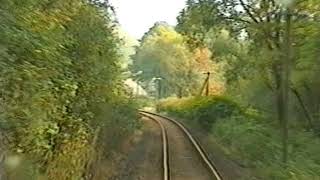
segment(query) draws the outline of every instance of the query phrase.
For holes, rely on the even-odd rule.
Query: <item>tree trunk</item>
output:
[[[290,67],[292,55],[291,29],[292,28],[291,21],[292,21],[291,8],[289,7],[286,11],[285,23],[286,23],[285,29],[284,48],[284,54],[285,56],[281,64],[282,68],[281,75],[280,98],[279,105],[279,119],[281,123],[282,132],[283,158],[282,156],[283,163],[287,164],[288,154],[288,130],[289,108],[289,87]]]
[[[308,122],[308,130],[314,129],[313,128],[313,118],[311,114],[305,104],[303,100],[301,95],[299,94],[298,90],[292,87],[291,90],[298,100],[300,105],[301,106],[306,117]]]

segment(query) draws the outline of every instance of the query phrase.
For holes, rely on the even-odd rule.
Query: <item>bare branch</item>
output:
[[[249,16],[254,22],[258,24],[259,22],[254,16],[251,12],[249,8],[244,2],[243,0],[239,0],[241,5]]]
[[[241,18],[240,17],[230,16],[229,17],[225,17],[225,19],[232,20],[240,21],[246,23],[250,24],[253,23],[249,21]]]

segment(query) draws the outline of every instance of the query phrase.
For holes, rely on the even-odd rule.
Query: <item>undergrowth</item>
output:
[[[232,159],[239,161],[244,166],[250,169],[261,179],[282,179],[303,180],[320,179],[320,156],[318,152],[320,151],[320,139],[310,132],[306,132],[301,128],[290,128],[289,145],[289,160],[287,165],[282,164],[281,157],[281,140],[280,131],[278,125],[272,122],[277,121],[267,119],[260,113],[256,110],[242,107],[233,101],[226,97],[198,97],[196,98],[174,99],[168,99],[159,103],[158,108],[161,111],[166,112],[170,115],[183,119],[191,126],[197,124],[210,136],[216,139],[226,154]]]

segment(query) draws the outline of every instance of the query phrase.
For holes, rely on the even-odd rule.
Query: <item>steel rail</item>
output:
[[[141,111],[140,110],[139,114],[150,119],[154,121],[159,125],[161,129],[162,145],[162,156],[163,162],[162,166],[163,170],[163,179],[166,180],[170,180],[170,174],[169,157],[169,152],[168,139],[166,130],[162,123],[158,119],[154,118],[146,113],[145,113]]]
[[[173,123],[179,127],[184,133],[188,138],[189,140],[193,145],[199,154],[200,154],[201,158],[214,177],[217,179],[215,180],[223,180],[222,176],[221,175],[218,171],[214,164],[209,158],[207,154],[198,141],[194,138],[186,127],[181,123],[177,121],[170,118],[166,117],[165,116],[146,111],[140,110],[140,113],[147,114],[162,118],[163,119],[165,119]],[[153,119],[155,119],[154,117]]]

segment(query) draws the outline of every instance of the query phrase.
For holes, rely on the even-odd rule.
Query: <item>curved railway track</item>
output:
[[[181,180],[179,179],[204,180],[210,179],[217,180],[221,180],[223,179],[213,164],[208,157],[207,154],[201,146],[199,142],[195,139],[184,125],[170,118],[153,113],[145,111],[139,111],[140,115],[150,119],[154,121],[159,125],[161,129],[162,143],[162,161],[163,179],[166,180]]]

